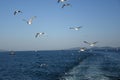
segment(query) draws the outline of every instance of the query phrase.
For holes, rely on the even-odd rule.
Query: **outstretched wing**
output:
[[[97,41],[95,42],[92,43],[94,44],[99,43]]]
[[[34,18],[35,20],[36,16],[34,16],[30,18],[29,21],[30,22],[32,22]]]
[[[89,42],[85,41],[84,42],[84,43],[89,44],[91,44]]]
[[[61,0],[58,0],[58,4],[60,1]]]
[[[62,7],[63,8],[67,5],[63,4]]]
[[[14,15],[18,14],[16,13],[18,12],[14,11]]]
[[[79,29],[83,27],[81,26],[80,26],[76,28],[78,28]]]
[[[64,4],[62,6],[63,9],[65,6],[72,6],[68,3]]]
[[[72,4],[67,3],[66,6],[70,6]]]
[[[23,12],[19,10],[15,10],[17,11],[14,11],[14,15],[19,14],[17,13],[21,13]]]
[[[35,38],[37,38],[39,34],[40,33],[36,33]]]

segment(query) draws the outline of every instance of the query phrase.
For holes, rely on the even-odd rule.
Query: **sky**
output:
[[[120,45],[120,0],[69,0],[64,3],[70,3],[71,5],[72,6],[67,6],[63,8],[60,7],[64,4],[62,3],[57,3],[57,0],[0,0],[0,49],[11,50],[51,50],[68,49],[74,47],[90,47],[86,44],[82,42],[84,41],[93,42],[97,41],[98,43],[95,45],[99,47],[106,46],[119,47]],[[23,19],[29,19],[33,16],[37,16],[36,17],[31,25],[27,24]],[[35,38],[35,34],[38,32],[43,32],[46,34],[42,36],[41,37]],[[77,26],[81,26],[83,27],[79,29],[81,30],[76,31],[68,28],[73,27],[79,27]],[[14,16],[13,14],[15,10],[20,10],[23,12]]]

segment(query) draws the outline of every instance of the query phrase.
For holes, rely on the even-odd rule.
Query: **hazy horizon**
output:
[[[36,0],[27,1],[21,0],[22,1],[14,0],[1,0],[0,3],[1,7],[0,8],[0,21],[1,19],[0,26],[0,49],[9,50],[15,50],[19,51],[28,50],[55,50],[68,49],[74,47],[90,47],[86,44],[82,42],[84,41],[93,42],[98,41],[98,42],[95,46],[99,47],[106,46],[116,47],[120,47],[120,35],[119,37],[120,31],[120,0],[69,0],[65,3],[69,3],[73,6],[67,6],[61,9],[62,3],[57,3],[57,0],[44,0],[40,1]],[[36,16],[36,17],[31,25],[27,24],[23,19],[29,20],[32,16]],[[39,32],[45,32],[45,35],[41,36],[42,37],[35,38],[35,34]],[[77,26],[81,26],[83,27],[79,29],[81,30],[76,31],[68,28],[73,27],[79,27]],[[16,15],[14,15],[14,10],[20,10],[23,12]]]

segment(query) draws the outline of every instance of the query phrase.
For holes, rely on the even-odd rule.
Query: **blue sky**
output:
[[[48,50],[65,49],[75,47],[87,47],[89,46],[82,42],[85,41],[92,42],[97,41],[100,43],[96,44],[96,46],[111,46],[116,47],[120,46],[120,0],[68,0],[67,3],[69,3],[73,6],[66,7],[62,9],[62,7],[61,9],[62,3],[57,3],[57,0],[0,0],[0,49],[13,50]],[[28,19],[33,16],[37,16],[37,18],[33,20],[33,24],[29,25],[24,21],[22,20],[24,19]],[[47,33],[43,36],[38,38],[35,38],[35,34],[38,32],[43,32]],[[78,26],[82,26],[82,28],[78,31],[70,30],[69,27],[76,27]],[[14,16],[13,14],[15,10],[20,10],[24,13]]]

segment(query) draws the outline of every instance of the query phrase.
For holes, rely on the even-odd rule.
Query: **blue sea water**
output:
[[[109,52],[101,51],[96,51],[88,52],[90,51],[84,52],[80,52],[76,50],[58,50],[56,51],[36,51],[38,52],[32,51],[16,51],[14,55],[10,55],[10,52],[0,52],[0,80],[120,80],[120,52],[108,51]]]

